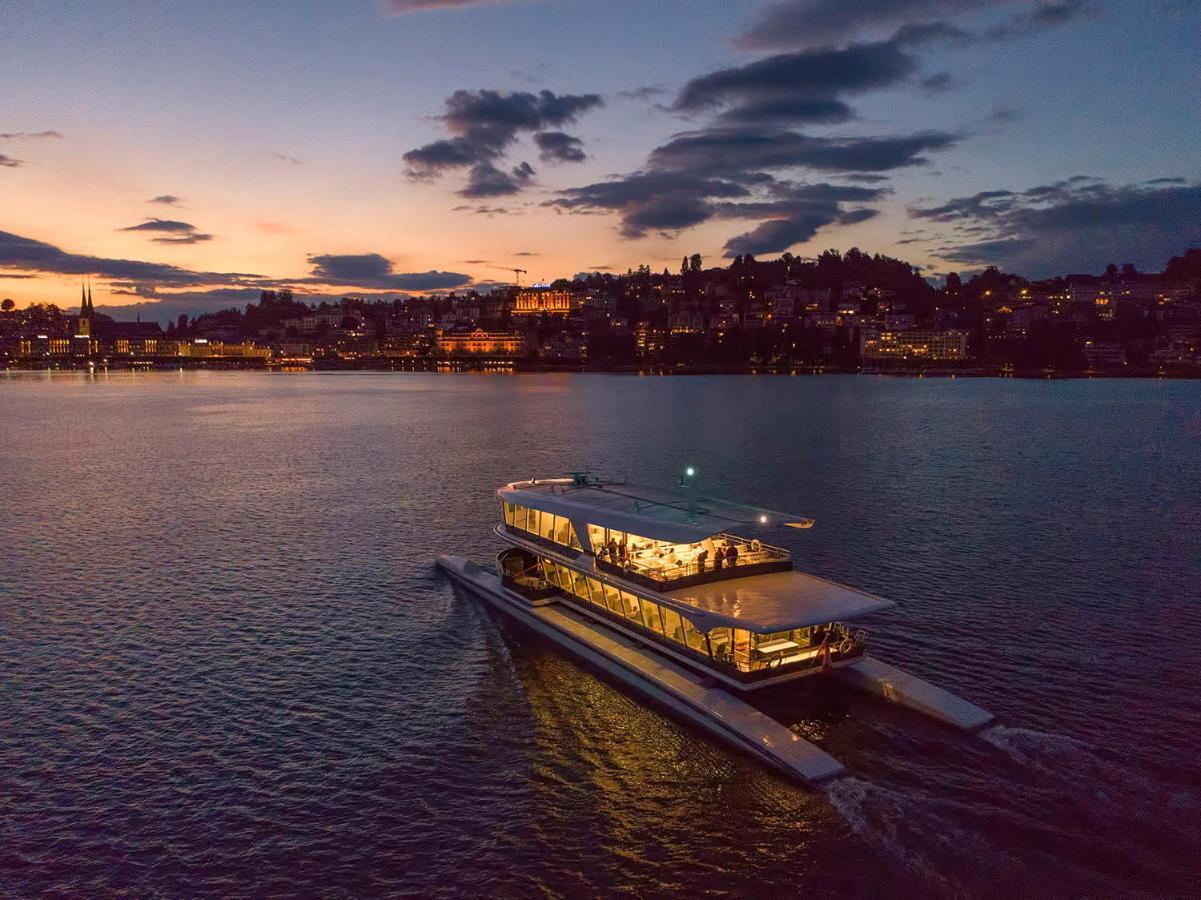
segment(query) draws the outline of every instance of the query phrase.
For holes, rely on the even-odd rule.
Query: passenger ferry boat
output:
[[[894,605],[877,596],[795,570],[789,551],[741,534],[776,527],[810,528],[812,519],[695,495],[691,492],[607,482],[589,474],[513,482],[496,491],[504,513],[495,533],[508,544],[492,573],[460,557],[442,556],[438,564],[458,583],[520,619],[552,640],[721,738],[739,746],[792,775],[812,782],[841,772],[841,764],[742,700],[752,691],[823,673],[961,728],[974,731],[993,719],[986,711],[867,655],[867,631],[850,623]]]

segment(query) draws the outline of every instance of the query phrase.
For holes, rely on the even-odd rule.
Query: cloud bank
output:
[[[1201,243],[1201,184],[1174,178],[1117,186],[1084,175],[1020,191],[997,189],[955,198],[935,206],[911,208],[911,217],[948,226],[950,239],[937,253],[948,262],[966,265],[989,265],[1041,277],[1063,272],[1096,272],[1110,262],[1132,262],[1145,269],[1160,269],[1175,249]]]

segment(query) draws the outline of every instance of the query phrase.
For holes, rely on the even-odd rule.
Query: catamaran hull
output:
[[[456,583],[521,622],[565,651],[622,682],[626,686],[724,743],[749,754],[785,775],[808,784],[818,783],[845,772],[842,763],[722,688],[709,685],[695,674],[557,603],[532,607],[526,599],[504,587],[500,578],[460,556],[445,555],[438,557],[438,566]]]
[[[847,666],[831,672],[831,676],[848,686],[882,698],[892,703],[906,707],[944,724],[966,731],[977,731],[994,721],[994,716],[984,709],[915,676],[872,657],[865,657]]]
[[[436,562],[451,580],[522,623],[569,653],[613,677],[640,694],[725,743],[751,755],[788,776],[809,784],[818,783],[845,772],[841,763],[725,689],[562,604],[546,600],[532,602],[505,587],[499,577],[460,556],[441,555]],[[991,713],[924,680],[870,657],[865,657],[828,674],[845,685],[908,708],[944,724],[972,733],[995,721]]]

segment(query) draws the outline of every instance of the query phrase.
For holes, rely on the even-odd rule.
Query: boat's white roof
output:
[[[665,592],[664,596],[703,613],[707,628],[727,624],[761,633],[770,633],[834,621],[854,619],[895,606],[891,601],[801,572],[787,571],[722,580]],[[697,625],[696,616],[689,615]]]
[[[498,490],[497,495],[505,501],[651,539],[679,543],[695,543],[713,535],[735,529],[742,530],[787,525],[809,528],[813,520],[804,517],[702,496],[681,490],[667,490],[659,487],[627,484],[580,483],[568,477],[514,482]]]

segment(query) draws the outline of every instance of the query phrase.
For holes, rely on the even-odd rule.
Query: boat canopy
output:
[[[801,572],[788,571],[722,580],[666,592],[662,595],[676,602],[675,607],[683,612],[682,606],[702,613],[705,625],[729,625],[759,633],[771,633],[842,620],[851,620],[895,606],[891,601]],[[688,615],[695,622],[698,616]]]
[[[535,479],[510,484],[498,490],[497,495],[502,501],[562,516],[592,525],[635,534],[649,539],[674,543],[695,543],[733,529],[761,529],[783,525],[808,529],[814,522],[810,518],[703,496],[684,490],[671,490],[650,486],[604,483],[591,478],[578,477],[571,478]]]

